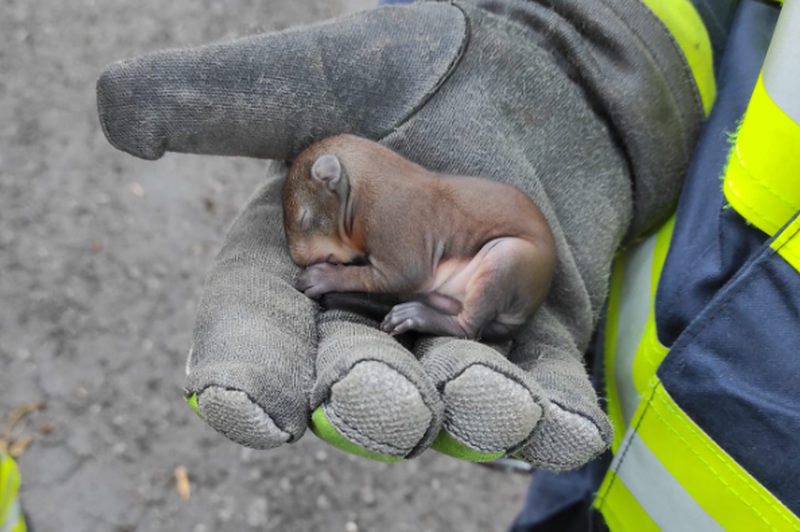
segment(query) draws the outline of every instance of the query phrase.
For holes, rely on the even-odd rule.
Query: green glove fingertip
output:
[[[493,453],[485,453],[472,449],[459,441],[443,428],[430,447],[437,451],[455,458],[467,461],[476,462],[481,462],[492,461],[505,455],[504,451]]]
[[[392,456],[384,455],[369,451],[355,444],[341,435],[330,423],[326,417],[321,406],[312,413],[311,421],[309,426],[313,433],[322,440],[335,447],[348,453],[359,456],[382,462],[391,463],[402,461],[405,458],[401,456]]]
[[[185,401],[194,412],[202,419],[203,417],[200,411],[197,399],[196,394],[193,393],[192,395],[185,397]]]

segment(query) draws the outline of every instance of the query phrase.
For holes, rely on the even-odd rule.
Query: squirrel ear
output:
[[[312,178],[326,185],[329,190],[334,190],[342,177],[342,170],[340,162],[336,156],[329,154],[324,154],[317,159],[312,166],[311,171]]]

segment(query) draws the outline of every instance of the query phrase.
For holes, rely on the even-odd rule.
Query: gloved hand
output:
[[[281,190],[284,167],[272,173],[234,223],[205,283],[187,366],[186,391],[189,401],[209,425],[243,446],[266,449],[299,440],[308,425],[319,437],[350,452],[388,461],[414,457],[429,447],[466,459],[483,460],[513,453],[539,467],[562,470],[579,466],[605,450],[613,432],[586,375],[581,359],[603,306],[612,256],[626,235],[635,236],[658,222],[674,203],[693,137],[702,117],[694,84],[674,43],[643,5],[625,0],[586,3],[579,0],[561,0],[554,6],[493,3],[480,7],[436,2],[377,9],[327,23],[198,49],[157,53],[109,66],[96,85],[100,118],[108,140],[117,148],[146,159],[157,159],[166,151],[258,157],[289,161],[312,142],[334,134],[351,133],[374,139],[431,170],[493,178],[513,184],[529,194],[547,217],[556,239],[558,260],[550,296],[520,336],[508,345],[491,346],[455,338],[424,338],[404,345],[385,334],[370,319],[342,311],[325,311],[292,287],[298,271],[290,259],[282,228]]]

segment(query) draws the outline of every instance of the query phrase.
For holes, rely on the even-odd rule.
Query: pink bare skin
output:
[[[412,331],[426,334],[497,340],[511,338],[544,301],[550,286],[555,261],[555,245],[549,226],[537,206],[519,189],[483,178],[435,174],[370,140],[343,134],[317,142],[302,152],[290,167],[283,193],[284,223],[293,262],[306,269],[298,276],[296,288],[315,299],[332,292],[361,292],[396,295],[398,303],[386,315],[380,327],[391,335]]]

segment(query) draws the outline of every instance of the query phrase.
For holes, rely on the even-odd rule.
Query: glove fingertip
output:
[[[116,148],[139,158],[147,160],[156,160],[162,157],[166,150],[167,139],[165,135],[157,130],[158,116],[149,116],[152,105],[149,100],[153,95],[137,88],[138,75],[136,63],[131,61],[118,61],[107,66],[96,81],[96,96],[99,121],[103,132],[109,143]]]
[[[185,396],[185,400],[189,407],[202,419],[203,417],[200,411],[198,403],[196,394],[194,393],[189,396]]]
[[[359,446],[347,439],[338,431],[334,427],[327,418],[323,410],[322,406],[316,408],[312,414],[309,427],[314,434],[322,440],[331,445],[347,453],[377,461],[388,463],[392,463],[401,461],[405,458],[401,456],[392,456],[376,453]]]
[[[432,444],[431,448],[441,453],[461,460],[473,462],[488,462],[502,457],[506,454],[505,451],[491,453],[482,452],[474,449],[461,442],[443,428]]]

